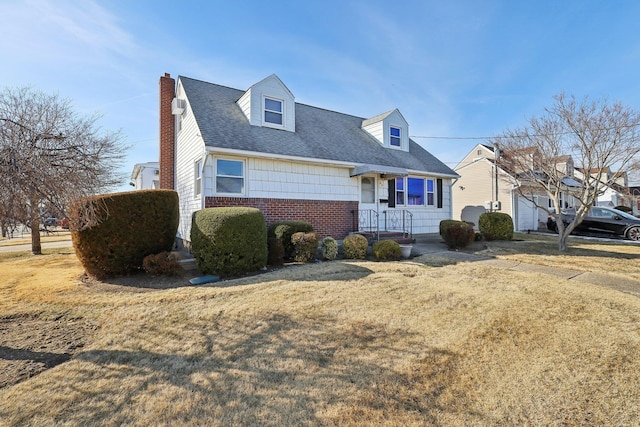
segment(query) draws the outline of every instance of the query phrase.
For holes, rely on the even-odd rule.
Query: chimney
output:
[[[171,107],[172,101],[175,96],[175,80],[171,77],[169,73],[165,73],[160,79],[159,84],[159,188],[164,189],[175,189],[175,119],[172,113]]]

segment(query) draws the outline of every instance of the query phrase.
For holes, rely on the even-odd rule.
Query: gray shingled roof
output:
[[[361,128],[364,119],[358,117],[297,103],[295,105],[295,133],[266,127],[251,126],[236,102],[243,95],[244,91],[180,76],[181,81],[206,146],[305,158],[311,158],[363,164],[395,167],[443,175],[458,176],[455,172],[411,139],[408,152],[384,148]]]

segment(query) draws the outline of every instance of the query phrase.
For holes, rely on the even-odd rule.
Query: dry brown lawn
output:
[[[537,274],[496,269],[479,263],[451,263],[437,257],[425,256],[402,262],[338,261],[292,267],[209,286],[153,289],[153,280],[98,282],[81,279],[82,269],[69,248],[38,256],[7,256],[0,258],[0,347],[9,355],[36,363],[51,354],[67,355],[63,363],[0,389],[0,425],[492,425],[640,425],[640,298],[603,287]],[[575,268],[613,270],[612,266],[638,278],[640,246],[587,245],[563,256],[555,253],[543,243],[490,244],[486,252],[543,264],[561,262]],[[32,326],[32,336],[50,332],[59,346],[44,342],[40,348],[24,348],[13,336]],[[0,370],[14,361],[0,358]]]

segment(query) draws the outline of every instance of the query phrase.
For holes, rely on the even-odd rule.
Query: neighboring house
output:
[[[634,202],[634,198],[628,186],[627,174],[621,171],[613,172],[606,166],[600,174],[600,180],[605,186],[603,190],[597,197],[595,205],[611,207],[622,206],[633,208]],[[594,179],[598,179],[598,169],[592,169],[588,171],[584,169],[577,168],[576,173],[579,178],[583,179],[587,174]]]
[[[189,240],[192,213],[203,208],[225,206],[247,206],[260,208],[268,224],[281,220],[310,221],[320,237],[329,236],[340,239],[355,231],[398,229],[408,233],[436,233],[441,220],[451,218],[451,183],[458,175],[409,137],[409,125],[397,109],[368,119],[297,103],[292,93],[276,75],[271,75],[243,91],[181,76],[176,81],[166,73],[160,80],[160,187],[176,189],[180,196],[181,215],[178,238],[184,242]]]
[[[633,215],[636,216],[640,217],[640,186],[637,186],[633,185],[629,187],[629,192],[631,197],[632,203]]]
[[[145,163],[141,163],[135,164],[132,172],[130,185],[136,189],[134,190],[149,189],[155,189],[159,188],[159,162],[147,162]]]
[[[453,170],[461,176],[453,185],[453,218],[472,223],[477,230],[480,214],[487,212],[496,211],[509,214],[512,218],[515,231],[523,231],[545,229],[548,214],[543,207],[553,208],[553,203],[544,192],[531,187],[527,191],[527,199],[521,195],[518,186],[528,181],[514,171],[505,170],[500,160],[496,168],[496,154],[492,146],[477,144],[462,160]],[[569,186],[580,184],[570,178],[574,173],[573,162],[570,156],[562,156],[555,159],[556,166],[567,178],[564,182]],[[517,154],[530,159],[532,170],[538,157],[533,149]],[[566,207],[574,207],[574,198],[567,192],[561,195],[561,203]]]

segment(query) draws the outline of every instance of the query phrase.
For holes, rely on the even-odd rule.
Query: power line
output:
[[[410,138],[423,139],[433,139],[456,140],[479,140],[502,139],[514,138],[531,137],[543,137],[553,135],[555,136],[560,135],[570,135],[576,133],[573,131],[567,131],[563,132],[559,132],[552,134],[528,134],[520,135],[522,134],[510,135],[478,136],[424,136],[418,135],[410,136]],[[618,127],[604,128],[599,128],[591,129],[591,131],[608,131],[629,128],[640,127],[640,122],[628,125],[622,125]]]

